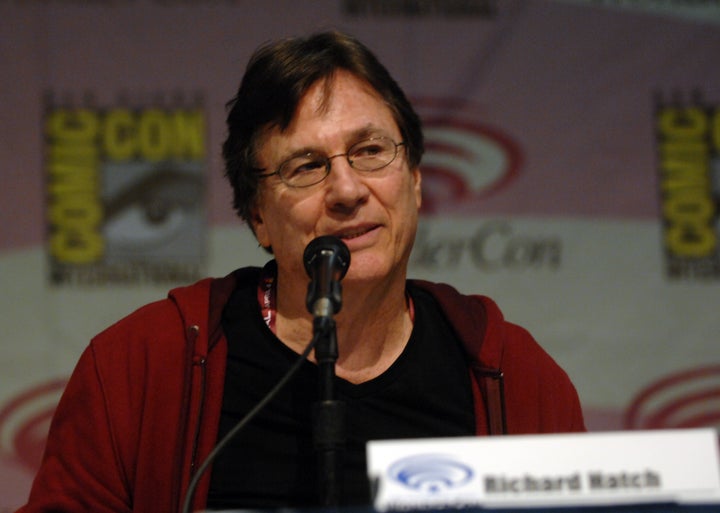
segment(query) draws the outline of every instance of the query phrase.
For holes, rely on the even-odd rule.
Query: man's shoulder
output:
[[[191,284],[176,287],[170,290],[166,297],[147,303],[110,325],[93,338],[92,345],[99,346],[116,344],[122,340],[122,344],[143,343],[148,340],[152,340],[154,344],[161,344],[165,341],[175,341],[186,338],[188,330],[199,332],[201,336],[207,334],[219,317],[221,310],[237,283],[245,282],[258,276],[259,269],[254,267],[244,267],[236,270],[223,277],[208,277]]]
[[[484,309],[488,307],[496,307],[495,303],[488,297],[478,294],[466,294],[461,292],[454,286],[446,283],[429,281],[418,279],[409,279],[406,284],[410,290],[414,289],[418,289],[430,294],[440,305],[444,311],[457,310],[463,311],[469,309]]]

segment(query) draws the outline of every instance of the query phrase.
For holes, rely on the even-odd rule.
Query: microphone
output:
[[[304,252],[303,260],[306,271],[310,278],[306,299],[306,305],[310,313],[317,317],[330,317],[335,313],[339,312],[342,304],[342,290],[340,282],[347,272],[350,262],[350,253],[347,247],[339,238],[332,236],[320,236],[309,243]]]

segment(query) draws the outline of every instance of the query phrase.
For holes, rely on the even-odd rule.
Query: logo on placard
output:
[[[413,490],[429,493],[438,493],[453,488],[459,487],[469,482],[473,475],[472,469],[467,465],[447,456],[437,455],[420,455],[401,459],[390,466],[388,473],[390,478]]]
[[[50,423],[60,397],[66,384],[66,380],[57,380],[36,386],[22,393],[0,408],[0,452],[18,462],[33,472],[38,469],[46,442]]]
[[[481,122],[483,114],[477,107],[466,101],[419,99],[414,102],[422,119],[426,150],[420,166],[423,179],[423,212],[427,213],[450,208],[471,200],[475,201],[491,196],[511,183],[520,171],[522,156],[519,146],[510,135],[497,128]]]
[[[625,429],[661,429],[715,427],[720,427],[720,364],[675,373],[665,377],[641,390],[631,403],[625,415],[624,424]]]

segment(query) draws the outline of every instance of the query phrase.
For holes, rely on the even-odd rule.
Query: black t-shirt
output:
[[[472,395],[466,357],[459,341],[429,294],[417,288],[408,288],[415,306],[415,321],[410,340],[400,357],[381,376],[357,385],[336,377],[335,396],[346,403],[346,427],[347,443],[342,455],[343,470],[341,505],[370,505],[370,494],[367,476],[365,445],[368,440],[472,435],[475,431]],[[316,465],[312,442],[311,410],[318,396],[318,367],[306,360],[299,371],[277,396],[228,444],[213,464],[208,509],[306,507],[317,506]],[[227,369],[218,441],[261,400],[300,356],[279,341],[263,321],[257,301],[256,285],[235,290],[224,310],[222,325],[228,341]]]

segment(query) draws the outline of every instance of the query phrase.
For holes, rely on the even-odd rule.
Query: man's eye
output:
[[[297,162],[292,162],[290,166],[288,166],[289,171],[288,176],[292,177],[299,176],[305,174],[316,172],[325,168],[325,161],[318,159],[314,159],[312,160],[305,160]]]
[[[358,158],[373,157],[378,155],[384,152],[385,150],[383,146],[376,144],[367,144],[354,149],[351,157]]]

